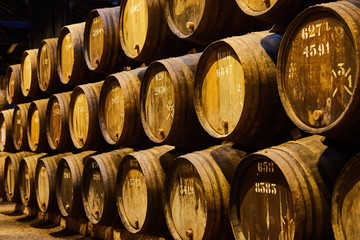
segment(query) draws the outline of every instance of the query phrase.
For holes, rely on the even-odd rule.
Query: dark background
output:
[[[92,9],[106,7],[120,6],[120,1],[100,0],[0,0],[0,78],[1,88],[4,89],[3,80],[7,69],[9,65],[20,63],[21,55],[24,50],[38,48],[42,39],[57,37],[62,27],[67,25],[86,21],[87,15]]]

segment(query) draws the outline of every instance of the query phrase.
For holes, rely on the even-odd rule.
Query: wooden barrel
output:
[[[96,79],[100,80],[99,75],[91,72],[87,67],[84,56],[84,47],[83,49],[85,22],[69,25],[64,26],[61,30],[58,37],[57,52],[57,68],[58,74],[62,83],[71,86],[76,86],[83,83],[89,82],[96,81]]]
[[[121,47],[119,39],[119,19],[120,7],[113,7],[111,8],[101,8],[92,10],[87,16],[84,34],[84,51],[86,64],[90,70],[108,74],[117,72],[122,70],[128,62],[128,59]]]
[[[229,199],[230,183],[234,172],[237,165],[246,153],[242,151],[235,149],[231,143],[218,146],[214,146],[205,150],[191,153],[178,157],[169,167],[166,173],[164,188],[163,198],[166,221],[171,234],[174,239],[219,239],[231,239],[231,231],[229,217]]]
[[[360,41],[357,33],[360,29],[358,22],[360,15],[359,8],[346,1],[341,1],[332,3],[322,4],[307,9],[297,16],[289,26],[283,38],[279,53],[278,70],[278,86],[282,102],[289,117],[299,128],[310,133],[323,135],[338,140],[360,143],[358,136],[360,132],[360,126],[357,124],[360,120],[359,114],[360,104],[358,100],[360,94],[358,70],[360,58],[356,53],[360,47]]]
[[[31,103],[25,103],[21,104],[18,104],[15,108],[13,113],[12,126],[12,134],[13,144],[15,148],[15,150],[19,151],[23,151],[29,149],[29,147],[27,139],[27,123],[28,111],[30,104]]]
[[[38,65],[37,61],[38,49],[31,49],[29,50],[24,51],[21,57],[21,89],[22,93],[26,98],[31,99],[39,98],[39,94],[42,94],[38,85],[37,72],[37,65]]]
[[[0,111],[5,110],[9,108],[9,105],[7,101],[6,90],[0,90]]]
[[[47,153],[38,153],[40,154],[36,154],[24,157],[20,160],[19,169],[19,177],[18,181],[19,185],[20,198],[23,205],[27,207],[33,207],[37,206],[36,202],[35,181],[35,172],[38,159],[47,155]]]
[[[291,138],[290,133],[291,128],[295,128],[283,110],[277,90],[276,73],[276,57],[281,39],[281,35],[269,33],[265,31],[248,34],[243,36],[224,39],[213,43],[206,48],[198,63],[195,79],[195,90],[194,95],[195,109],[199,120],[204,129],[213,137],[241,144],[244,148],[255,149],[281,143]]]
[[[94,83],[81,85],[76,87],[73,91],[70,102],[70,110],[69,121],[70,133],[72,141],[75,147],[82,150],[89,149],[94,149],[100,146],[106,144],[101,134],[98,118],[98,106],[101,88],[104,82],[105,81],[100,82]]]
[[[89,156],[95,154],[97,151],[85,151],[77,154],[66,156],[61,159],[58,164],[56,174],[56,179],[55,184],[57,204],[61,213],[64,217],[82,217],[85,215],[81,197],[81,185],[84,163]]]
[[[180,53],[185,54],[188,46],[171,32],[163,16],[162,0],[139,0],[131,1],[125,0],[120,2],[120,42],[123,50],[128,57],[135,60],[145,62],[149,62],[171,56],[178,56]]]
[[[117,150],[89,157],[84,165],[81,187],[82,200],[87,218],[94,224],[107,224],[112,223],[118,219],[118,216],[114,215],[115,207],[115,200],[116,178],[120,162],[124,156],[132,152],[132,148],[126,148]]]
[[[359,161],[360,155],[358,154],[351,159],[340,172],[333,190],[331,208],[331,213],[332,227],[334,234],[336,240],[355,239],[359,236],[359,229],[357,226],[357,220],[360,213],[358,207],[360,197],[359,192],[359,184],[360,180],[359,171]]]
[[[7,70],[6,73],[5,79],[6,83],[6,94],[7,102],[10,104],[17,104],[23,102],[25,98],[22,94],[21,87],[21,66],[20,64],[16,64],[14,65],[10,65]]]
[[[62,153],[57,155],[52,156],[48,156],[40,158],[37,163],[35,173],[35,186],[36,198],[38,206],[41,212],[49,212],[56,213],[60,211],[57,205],[56,198],[55,190],[56,184],[55,185],[57,167],[60,160],[64,157],[72,154],[71,152]]]
[[[150,141],[146,135],[141,124],[140,113],[140,88],[145,70],[145,68],[139,68],[131,71],[125,71],[110,75],[106,79],[101,89],[99,103],[99,121],[101,132],[107,143],[123,147],[142,147],[151,146]]]
[[[5,165],[5,160],[8,155],[12,154],[13,153],[4,152],[0,152],[0,197],[2,200],[3,202],[6,198],[5,187],[4,181],[5,183],[4,175],[5,177],[5,173],[4,169]]]
[[[12,152],[15,150],[12,138],[12,122],[14,109],[7,109],[9,110],[4,110],[0,112],[0,128],[1,126],[0,135],[0,151]]]
[[[216,40],[226,37],[244,34],[250,31],[267,29],[270,25],[244,14],[239,8],[234,0],[211,1],[211,0],[188,1],[174,0],[167,1],[164,1],[164,9],[165,17],[170,28],[179,38],[194,42],[203,45],[207,45]]]
[[[127,230],[133,233],[159,234],[168,232],[166,227],[163,209],[161,202],[161,198],[163,190],[165,176],[165,172],[168,167],[181,153],[178,151],[174,151],[174,147],[167,145],[156,147],[128,154],[121,162],[118,168],[116,188],[116,205],[123,224]]]
[[[328,147],[322,143],[322,137],[317,135],[290,142],[254,153],[245,157],[238,166],[234,174],[230,193],[231,223],[236,239],[243,239],[245,235],[249,239],[333,239],[330,221],[330,207],[331,193],[338,174],[343,165],[351,158],[350,152]]]
[[[5,194],[8,201],[11,202],[21,203],[19,189],[18,177],[19,175],[19,165],[22,158],[28,156],[35,154],[36,153],[21,151],[23,152],[19,152],[12,154],[8,155],[5,160],[4,171],[4,182]]]
[[[48,39],[43,39],[40,44],[39,48],[39,52],[37,58],[38,64],[37,68],[38,80],[39,87],[41,91],[49,93],[61,92],[66,88],[60,81],[59,76],[57,70],[57,48],[58,38],[50,38]]]
[[[65,92],[63,93],[55,94],[50,97],[47,107],[46,114],[46,132],[48,143],[51,149],[58,151],[70,150],[74,147],[71,138],[69,128],[69,114],[70,110],[69,106],[70,104],[70,100],[72,92]]]
[[[309,6],[317,4],[317,3],[326,2],[326,0],[313,0],[307,1],[297,0],[293,1],[281,0],[275,0],[271,1],[269,0],[263,1],[241,0],[236,0],[237,3],[241,10],[246,14],[266,21],[272,24],[287,22],[291,21],[300,11]]]
[[[27,125],[27,134],[28,144],[31,150],[37,152],[43,152],[49,150],[49,146],[46,135],[46,111],[49,99],[41,99],[43,100],[38,100],[31,102],[28,112]]]
[[[173,145],[184,148],[194,149],[211,145],[213,139],[203,130],[196,116],[193,99],[194,91],[194,74],[199,58],[201,54],[192,54],[180,57],[167,59],[154,62],[148,67],[143,78],[143,83],[141,86],[140,100],[141,106],[141,119],[145,132],[152,141],[157,143]]]

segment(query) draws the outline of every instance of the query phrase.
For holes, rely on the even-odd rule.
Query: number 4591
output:
[[[329,42],[328,42],[325,44],[322,43],[318,45],[314,44],[309,45],[311,46],[306,46],[303,52],[304,55],[308,58],[308,57],[321,56],[327,54],[331,53],[330,52],[329,46]]]

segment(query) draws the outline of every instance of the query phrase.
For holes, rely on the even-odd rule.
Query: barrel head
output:
[[[204,186],[200,175],[194,165],[185,159],[180,158],[176,160],[176,164],[168,174],[168,178],[165,184],[165,200],[168,207],[167,219],[168,226],[170,220],[175,229],[171,230],[173,237],[175,232],[177,238],[186,239],[191,235],[193,239],[202,239],[204,235],[207,224],[207,205],[209,204],[206,199]]]
[[[83,147],[86,142],[89,132],[89,109],[88,102],[86,96],[83,92],[82,92],[75,96],[74,105],[73,109],[71,110],[72,112],[72,128],[74,135],[72,137],[74,144],[77,148],[79,148]]]
[[[200,58],[197,70],[195,84],[195,108],[201,124],[208,133],[213,137],[222,138],[232,133],[238,124],[240,120],[243,110],[246,92],[244,71],[238,56],[231,46],[224,42],[218,42],[207,49],[204,55]]]
[[[51,62],[51,58],[49,50],[47,44],[43,44],[40,50],[39,55],[40,53],[39,62],[39,85],[42,90],[46,90],[49,87],[51,79],[51,67],[54,63]]]
[[[358,62],[356,53],[357,43],[354,37],[351,14],[353,10],[349,8],[344,11],[342,6],[329,5],[325,4],[310,8],[301,13],[292,23],[285,34],[280,49],[278,65],[278,85],[281,99],[289,117],[300,129],[317,134],[326,134],[345,123],[340,122],[350,118],[350,112],[354,105],[354,99],[357,94],[358,84]],[[346,2],[340,2],[336,5],[347,4]]]
[[[17,191],[15,182],[17,178],[15,175],[15,170],[12,162],[11,161],[6,159],[5,161],[4,172],[4,185],[5,189],[6,197],[8,201],[12,202],[16,194],[15,191]]]
[[[97,16],[92,19],[90,27],[89,36],[84,36],[89,39],[88,47],[87,51],[89,59],[90,64],[92,69],[96,69],[98,66],[101,60],[103,54],[104,46],[104,34],[105,36],[102,20],[100,16]]]
[[[258,157],[246,165],[239,164],[242,166],[241,177],[236,179],[233,183],[237,192],[231,192],[231,218],[233,231],[236,239],[293,239],[296,227],[295,220],[295,213],[292,195],[286,178],[278,166],[271,159],[264,157]]]
[[[69,166],[67,162],[63,160],[61,160],[58,167],[57,174],[56,188],[57,200],[60,211],[63,216],[67,216],[71,214],[73,203],[74,185],[73,183],[71,171]]]
[[[34,107],[30,108],[29,111],[29,119],[28,124],[29,122],[28,129],[29,129],[28,134],[28,139],[30,148],[34,151],[36,150],[39,143],[40,135],[40,121],[39,112],[36,106],[34,104]]]
[[[174,120],[175,114],[175,91],[170,74],[162,64],[153,64],[152,67],[147,69],[148,76],[148,80],[145,85],[145,91],[146,95],[143,99],[142,106],[142,120],[144,127],[146,133],[151,140],[155,142],[160,142],[167,137],[171,129]]]
[[[137,57],[140,53],[144,47],[145,42],[148,35],[148,0],[135,0],[130,1],[126,0],[121,4],[125,7],[121,10],[120,19],[120,29],[121,43],[122,47],[127,55],[131,58]]]
[[[32,77],[32,72],[31,59],[29,54],[25,54],[24,60],[23,61],[21,65],[21,90],[24,96],[27,97],[29,93],[31,87]]]
[[[104,88],[103,92],[103,96],[105,96],[105,101],[100,100],[100,104],[104,104],[100,108],[103,108],[102,112],[103,116],[103,123],[105,123],[106,134],[103,135],[108,135],[112,141],[108,141],[106,136],[104,136],[108,143],[116,143],[122,135],[124,125],[125,113],[124,94],[122,89],[118,81],[114,80],[107,84]]]
[[[13,102],[13,100],[15,92],[15,75],[13,71],[11,71],[7,84],[7,86],[6,90],[8,102],[11,103]]]
[[[0,118],[0,151],[4,151],[5,146],[7,139],[7,137],[10,137],[6,135],[6,125],[5,120],[3,115],[1,113]]]
[[[191,1],[175,0],[165,1],[167,19],[169,26],[172,30],[175,33],[179,36],[184,38],[194,33],[198,27],[203,16],[204,8],[205,10],[206,1],[201,0]]]
[[[20,197],[22,202],[24,206],[28,206],[30,199],[34,196],[31,196],[31,174],[29,169],[26,163],[22,160],[20,164],[19,171],[19,181]]]
[[[61,136],[63,124],[62,118],[63,120],[62,114],[66,114],[61,112],[60,104],[57,98],[51,98],[51,100],[49,100],[49,104],[48,111],[50,111],[48,115],[47,115],[49,119],[48,122],[49,126],[48,127],[48,137],[49,145],[54,149],[56,149],[59,145],[62,136]]]
[[[26,137],[26,129],[23,128],[23,121],[26,121],[26,117],[22,116],[25,113],[19,110],[21,109],[17,108],[14,110],[13,121],[13,133],[12,131],[14,145],[17,150],[21,149],[21,148],[23,145],[23,138]]]
[[[86,163],[84,167],[83,179],[84,189],[83,187],[84,192],[82,193],[83,199],[84,208],[87,216],[90,221],[95,224],[99,222],[103,216],[104,208],[105,194],[104,185],[101,173],[99,167],[98,163],[94,160],[90,158]]]
[[[60,53],[61,55],[60,62],[61,68],[61,72],[63,76],[62,80],[65,83],[69,82],[70,79],[73,72],[74,60],[74,45],[72,36],[70,32],[68,32],[64,37],[61,43]]]
[[[36,186],[36,191],[37,201],[40,211],[45,212],[47,211],[49,205],[50,197],[50,182],[46,167],[42,161],[39,161],[37,166],[36,169],[36,178],[35,182]]]
[[[130,232],[135,233],[139,231],[142,227],[145,221],[148,210],[148,195],[146,181],[140,165],[136,158],[129,156],[123,159],[120,166],[118,174],[117,185],[116,200],[117,198],[117,205],[120,216],[124,225]]]

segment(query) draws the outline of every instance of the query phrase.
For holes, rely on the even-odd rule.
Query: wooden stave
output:
[[[81,183],[81,195],[84,208],[88,220],[94,224],[108,224],[118,220],[117,216],[113,214],[115,209],[115,199],[116,177],[118,171],[118,167],[120,163],[124,156],[133,151],[133,149],[129,148],[125,148],[103,153],[89,157],[84,164],[83,173]],[[88,186],[86,180],[89,169],[94,162],[98,165],[104,189],[104,194],[105,202],[103,202],[103,213],[99,217],[101,218],[97,219],[92,215],[94,214],[89,207],[87,191],[86,190]]]
[[[10,152],[14,152],[15,151],[12,138],[12,122],[14,109],[7,109],[9,110],[4,110],[0,112],[0,123],[5,122],[5,142],[4,146],[0,145],[0,151]]]
[[[299,14],[291,23],[288,27],[288,31],[284,35],[283,40],[280,45],[277,68],[278,76],[277,80],[278,84],[278,89],[283,106],[288,116],[295,125],[300,129],[311,134],[318,134],[335,140],[359,144],[357,137],[353,134],[360,131],[357,123],[360,119],[356,113],[358,108],[356,105],[357,100],[352,99],[348,104],[345,110],[335,122],[325,127],[318,128],[314,127],[310,127],[297,118],[288,101],[284,96],[285,93],[282,79],[284,70],[283,62],[285,57],[287,46],[289,38],[296,28],[307,15],[317,11],[326,13],[336,17],[341,21],[345,22],[351,33],[356,32],[360,27],[355,17],[360,6],[358,2],[353,0],[348,0],[344,1],[332,2],[309,7]],[[355,43],[359,43],[357,34],[352,34],[352,38],[357,50],[360,46]],[[359,96],[359,88],[355,87],[354,95]],[[352,13],[351,14],[347,14],[346,10]],[[346,128],[351,125],[351,130]],[[358,81],[354,83],[358,86]],[[359,59],[359,55],[357,54],[357,59]],[[354,18],[350,18],[353,14]],[[356,78],[358,80],[358,72]]]
[[[119,22],[120,40],[121,46],[124,52],[129,58],[137,61],[150,63],[155,60],[165,58],[171,56],[176,56],[182,53],[185,54],[187,49],[189,48],[189,44],[181,40],[172,33],[163,17],[158,17],[163,15],[162,0],[151,1],[147,0],[147,6],[150,11],[148,11],[148,28],[146,40],[144,44],[144,47],[140,53],[135,56],[130,53],[124,41],[124,35],[122,30],[123,22],[123,14],[126,3],[126,1],[122,1],[120,4],[120,24]],[[155,35],[159,33],[161,35]]]
[[[79,153],[63,157],[58,163],[58,167],[56,171],[56,185],[55,189],[56,195],[56,199],[58,207],[62,216],[67,217],[86,217],[84,210],[81,197],[81,185],[82,173],[85,160],[91,155],[96,154],[96,151],[84,151]],[[60,187],[59,184],[61,176],[61,172],[64,167],[66,163],[71,173],[72,183],[72,193],[73,191],[72,200],[72,206],[67,209],[63,204],[61,197]]]
[[[57,155],[51,156],[46,156],[39,159],[36,165],[35,176],[35,188],[37,205],[38,205],[40,211],[46,213],[44,212],[58,213],[59,211],[56,198],[55,189],[56,183],[55,185],[57,167],[60,160],[64,157],[73,154],[70,152],[64,152],[66,153],[61,153]],[[48,206],[43,205],[40,201],[39,196],[40,192],[39,194],[38,180],[40,168],[43,166],[46,168],[48,177],[49,177],[49,197],[48,202],[49,202]]]
[[[211,137],[238,143],[243,147],[249,150],[255,150],[260,148],[282,143],[284,141],[291,139],[290,130],[296,128],[288,118],[280,102],[280,98],[277,89],[275,60],[276,63],[277,50],[279,46],[281,35],[264,32],[256,32],[238,37],[233,37],[220,40],[213,43],[208,46],[200,58],[195,77],[194,98],[196,113],[201,125]],[[206,118],[201,104],[201,95],[203,79],[201,69],[205,68],[207,58],[217,46],[229,46],[236,54],[242,66],[244,72],[245,86],[245,95],[243,107],[240,118],[232,132],[225,134],[220,134],[213,129]],[[269,45],[267,49],[263,49],[260,44],[266,44],[265,38]],[[246,81],[246,79],[251,79],[251,81]]]
[[[100,147],[106,147],[106,142],[102,136],[99,124],[98,113],[98,107],[100,95],[101,87],[105,81],[93,83],[88,84],[80,85],[75,88],[72,93],[69,108],[70,106],[69,119],[69,125],[70,135],[73,143],[76,148],[82,150],[97,149]],[[74,132],[73,127],[73,112],[74,106],[76,99],[78,93],[83,93],[86,97],[86,101],[88,101],[89,118],[89,131],[85,142],[82,146],[77,142],[77,137]]]
[[[118,213],[125,228],[130,232],[134,234],[140,233],[149,234],[167,234],[168,232],[165,221],[164,211],[162,205],[162,194],[166,171],[170,164],[179,156],[184,153],[171,146],[167,145],[160,146],[131,153],[125,156],[119,165],[116,180],[116,204]],[[135,228],[131,223],[126,213],[125,207],[121,200],[121,178],[124,172],[122,170],[126,161],[131,161],[132,159],[136,160],[139,164],[146,181],[147,195],[148,200],[147,205],[152,207],[147,207],[146,212],[146,216],[143,225],[139,226],[139,228]]]
[[[149,140],[144,131],[141,123],[140,112],[140,86],[145,72],[145,68],[140,68],[129,71],[125,71],[109,75],[105,80],[100,92],[99,107],[99,121],[100,129],[105,140],[109,144],[121,147],[129,147],[144,148],[152,145],[151,141]],[[105,106],[106,93],[108,86],[113,82],[117,83],[123,91],[124,97],[124,122],[123,129],[118,140],[114,141],[109,135],[109,131],[106,126],[105,113]]]
[[[46,86],[41,82],[44,81],[40,71],[40,64],[38,64],[37,69],[38,79],[38,83],[40,90],[49,94],[65,90],[68,88],[65,85],[60,82],[60,79],[57,70],[57,48],[58,38],[47,38],[49,39],[44,39],[40,42],[39,51],[37,58],[37,61],[40,62],[41,55],[41,51],[44,46],[46,46],[48,50],[50,62],[50,71],[49,82],[47,86]]]
[[[330,207],[331,191],[338,174],[343,166],[354,154],[353,150],[345,149],[338,145],[331,145],[327,146],[324,137],[314,135],[299,140],[286,142],[286,143],[256,152],[245,157],[237,167],[231,184],[230,199],[230,205],[231,209],[230,214],[231,223],[235,239],[239,239],[239,219],[237,213],[238,209],[236,205],[239,202],[238,195],[240,187],[240,179],[247,166],[261,157],[261,159],[269,159],[279,166],[287,181],[291,192],[294,192],[292,202],[296,207],[295,220],[296,230],[292,237],[294,239],[333,239],[333,232],[331,231],[330,216]]]
[[[31,103],[22,103],[24,104],[19,104],[15,107],[13,115],[12,124],[12,135],[13,143],[15,150],[20,151],[28,150],[30,148],[29,147],[27,139],[27,121],[28,111],[30,104]],[[21,117],[21,124],[22,122],[21,128],[23,129],[23,133],[22,140],[18,145],[14,136],[14,129],[15,123],[14,125],[15,118],[17,111],[20,111]]]
[[[119,27],[120,7],[114,7],[110,8],[105,8],[93,9],[87,16],[85,28],[84,33],[84,55],[85,59],[88,69],[98,72],[108,74],[114,73],[122,70],[122,69],[129,61],[127,57],[121,47],[119,40]],[[99,62],[98,66],[95,67],[90,61],[89,56],[89,38],[92,21],[95,17],[100,17],[103,23],[104,37],[104,47],[103,54]]]
[[[207,205],[206,226],[201,239],[232,239],[231,233],[230,220],[228,216],[230,210],[228,200],[228,194],[230,190],[230,183],[232,180],[233,174],[237,165],[246,154],[245,152],[238,150],[234,144],[230,143],[226,143],[222,145],[213,146],[207,149],[190,153],[179,157],[170,165],[166,174],[162,199],[165,213],[166,222],[171,234],[174,239],[182,239],[178,231],[175,226],[168,200],[168,188],[171,176],[179,165],[183,162],[188,162],[196,169],[203,184]],[[186,233],[187,237],[193,237],[191,228],[191,233]]]
[[[192,54],[179,57],[160,60],[152,63],[147,69],[143,78],[143,84],[141,85],[140,96],[140,103],[141,121],[145,132],[149,139],[158,144],[165,144],[174,145],[180,148],[187,149],[199,149],[204,148],[216,143],[216,140],[208,135],[201,126],[196,116],[193,97],[194,93],[193,85],[194,81],[194,74],[197,63],[201,54]],[[150,81],[150,71],[158,66],[161,66],[165,68],[169,74],[174,87],[175,97],[175,102],[174,121],[170,131],[166,137],[161,140],[155,136],[151,131],[145,116],[146,100],[147,92]]]
[[[255,30],[263,30],[269,28],[270,24],[252,17],[248,16],[242,11],[240,10],[234,0],[224,2],[216,1],[204,1],[205,3],[204,12],[198,26],[192,34],[185,34],[181,32],[174,22],[174,20],[170,11],[170,5],[169,1],[165,1],[164,12],[168,25],[174,34],[178,36],[179,38],[205,46],[216,40],[226,37],[234,36],[244,34]],[[218,14],[214,15],[214,9],[218,9]],[[244,27],[244,23],[246,23],[247,27]]]
[[[41,91],[38,85],[37,70],[37,61],[38,49],[32,49],[24,51],[21,57],[21,91],[23,95],[24,96],[28,99],[33,99],[40,98],[44,95]],[[30,58],[31,66],[31,80],[30,87],[27,94],[25,93],[26,89],[23,89],[23,80],[24,82],[23,71],[24,61],[27,56],[31,57]]]
[[[22,93],[21,88],[21,64],[16,64],[14,65],[10,65],[7,70],[6,73],[5,80],[6,78],[6,97],[9,104],[17,104],[22,102],[26,99],[25,98]],[[10,77],[13,72],[14,76],[14,92],[13,96],[10,96],[9,87],[9,85]]]
[[[97,79],[101,78],[101,75],[90,71],[87,67],[84,56],[84,51],[83,47],[84,37],[85,21],[80,23],[74,24],[64,26],[61,30],[58,37],[57,52],[57,71],[61,82],[65,85],[72,86],[76,86],[83,83],[96,81]],[[73,39],[74,62],[72,68],[72,73],[68,82],[63,75],[61,67],[61,48],[63,39],[69,32]]]
[[[47,140],[49,145],[52,150],[61,151],[71,150],[75,147],[74,146],[71,139],[69,128],[69,116],[70,108],[69,106],[72,92],[62,92],[64,93],[55,94],[50,97],[49,100],[46,111],[46,132]],[[51,104],[56,100],[59,104],[60,109],[61,113],[61,138],[60,136],[59,144],[55,145],[53,140],[50,135],[50,124]]]
[[[22,151],[12,154],[8,155],[5,160],[4,171],[4,182],[6,198],[9,202],[20,203],[21,203],[20,194],[18,186],[19,165],[22,158],[28,156],[35,154],[36,153],[30,152]],[[14,175],[14,185],[13,194],[9,194],[7,186],[6,187],[7,179],[6,181],[7,176],[7,172],[8,164],[11,163],[13,167]]]
[[[24,157],[20,160],[19,167],[19,187],[20,199],[23,205],[27,207],[35,207],[37,206],[36,201],[35,182],[35,172],[37,161],[41,158],[47,155],[47,153],[40,153],[36,154]],[[23,191],[26,191],[26,187],[22,186],[22,182],[23,174],[22,176],[25,166],[28,170],[29,175],[29,180],[30,184],[29,185],[30,191],[29,189],[30,196],[26,196]]]
[[[32,151],[37,152],[41,152],[48,151],[50,150],[48,142],[46,136],[46,111],[49,99],[47,98],[48,99],[43,99],[34,101],[30,104],[28,112],[27,123],[27,138],[28,144],[31,150]],[[38,110],[39,116],[39,124],[40,128],[39,129],[39,143],[36,145],[32,142],[30,134],[31,132],[30,125],[31,127],[31,119],[32,115],[31,114],[33,110]]]

